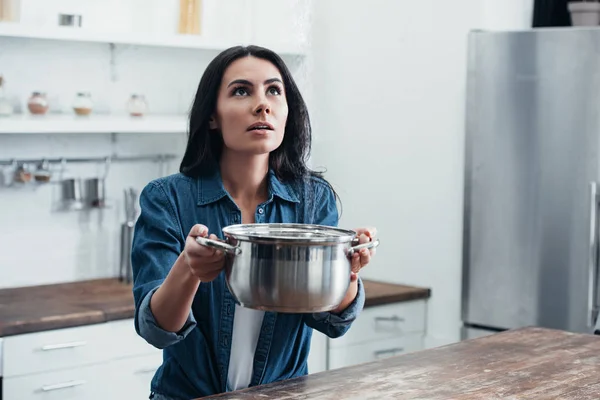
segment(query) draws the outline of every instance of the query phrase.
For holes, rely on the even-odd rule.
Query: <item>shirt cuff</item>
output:
[[[177,332],[166,331],[159,326],[150,308],[150,301],[152,296],[158,288],[157,287],[148,292],[148,293],[141,302],[138,315],[140,332],[141,336],[147,340],[152,345],[158,348],[162,349],[178,342],[182,340],[196,327],[197,323],[191,309],[190,310],[188,317],[181,330]]]
[[[355,320],[363,309],[365,301],[365,296],[364,287],[360,276],[357,281],[358,285],[357,295],[351,304],[339,314],[331,312],[327,312],[313,313],[313,317],[316,321],[330,324],[333,326],[340,326],[347,325]]]

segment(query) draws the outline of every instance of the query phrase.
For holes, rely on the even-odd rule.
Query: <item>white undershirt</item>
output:
[[[264,315],[264,311],[255,310],[242,307],[236,304],[234,316],[232,340],[227,383],[228,390],[238,390],[248,387],[252,378],[254,357]]]

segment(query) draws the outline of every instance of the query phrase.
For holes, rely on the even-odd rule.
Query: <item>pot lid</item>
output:
[[[296,241],[321,243],[326,242],[351,242],[357,234],[353,231],[328,226],[311,224],[289,224],[277,223],[273,224],[265,223],[258,223],[256,224],[247,224],[231,225],[223,228],[223,233],[236,239],[253,240],[253,239],[292,242]]]

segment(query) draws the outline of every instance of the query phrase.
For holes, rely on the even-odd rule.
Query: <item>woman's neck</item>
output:
[[[266,200],[268,196],[268,185],[269,155],[267,154],[258,156],[254,155],[245,155],[237,153],[232,153],[225,150],[221,156],[220,165],[221,176],[225,188],[232,197],[236,200],[243,203],[260,203]]]

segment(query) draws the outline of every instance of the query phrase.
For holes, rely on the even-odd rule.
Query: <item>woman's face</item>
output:
[[[225,72],[220,86],[217,101],[216,111],[210,123],[210,129],[219,129],[222,134],[225,147],[232,151],[250,154],[263,154],[271,152],[280,146],[282,142],[288,114],[288,109],[282,77],[278,69],[269,61],[250,56],[241,58],[231,63]]]

